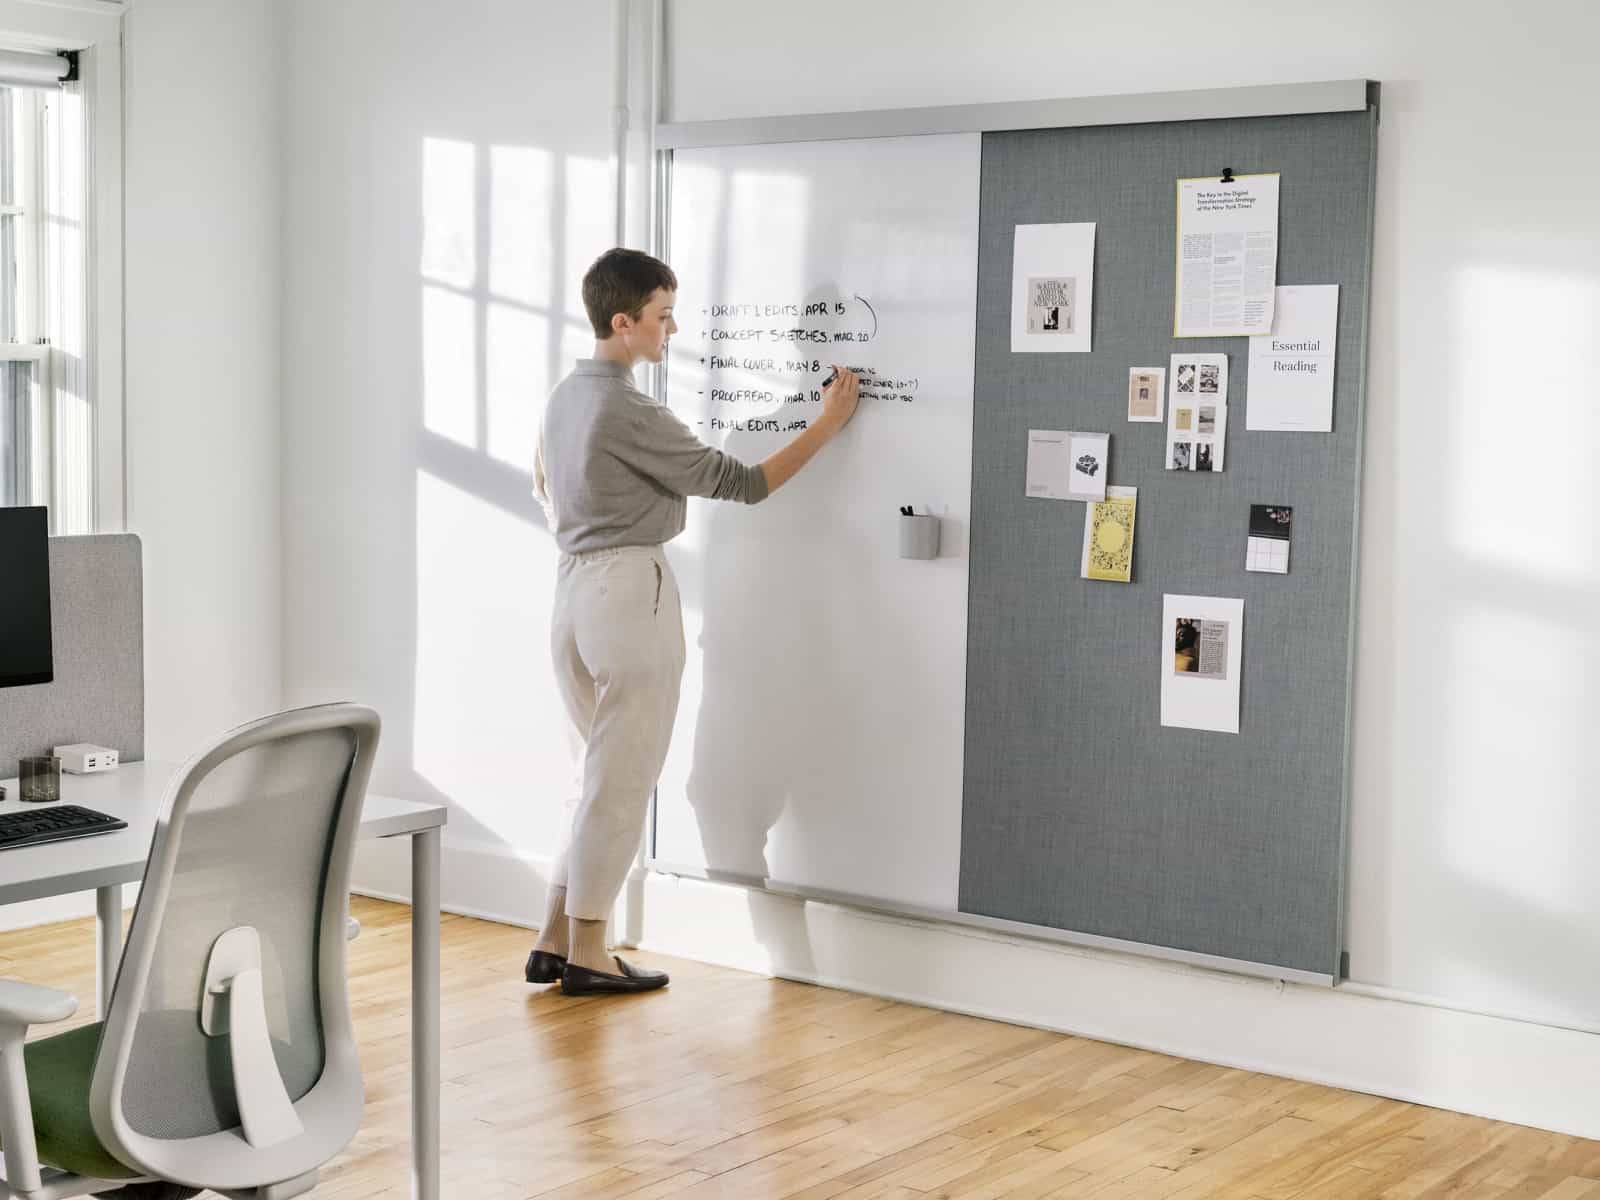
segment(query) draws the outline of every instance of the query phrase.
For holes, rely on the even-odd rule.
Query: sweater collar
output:
[[[577,360],[574,369],[574,374],[596,376],[608,376],[620,379],[633,380],[633,374],[631,370],[619,363],[604,359],[584,358]]]

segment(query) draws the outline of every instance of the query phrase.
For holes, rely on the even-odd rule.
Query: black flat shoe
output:
[[[568,962],[561,976],[561,990],[564,995],[572,996],[637,993],[658,989],[667,985],[669,976],[664,972],[635,967],[616,956],[615,960],[621,974],[611,974],[593,970]]]
[[[566,957],[553,953],[535,949],[530,954],[525,967],[525,977],[528,983],[552,983],[561,979],[567,963]]]

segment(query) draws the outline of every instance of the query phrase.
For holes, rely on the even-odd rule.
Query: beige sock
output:
[[[546,911],[534,949],[566,957],[569,952],[569,921],[565,909],[566,887],[552,887],[548,889]]]
[[[617,966],[606,950],[606,932],[607,922],[603,920],[581,920],[573,917],[570,921],[570,962],[594,970],[612,974],[617,973]]]

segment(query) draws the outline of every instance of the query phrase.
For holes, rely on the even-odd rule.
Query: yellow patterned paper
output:
[[[1136,497],[1109,497],[1104,500],[1091,502],[1091,528],[1086,577],[1093,580],[1130,582],[1136,503]]]

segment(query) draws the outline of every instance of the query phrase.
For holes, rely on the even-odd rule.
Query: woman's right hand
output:
[[[822,398],[825,418],[838,430],[843,428],[854,414],[858,406],[860,381],[855,373],[837,364],[831,364],[835,373],[834,381],[824,390]]]
[[[856,373],[832,363],[836,378],[822,391],[823,414],[784,446],[763,460],[760,466],[766,481],[769,494],[775,491],[804,467],[849,421],[857,409],[860,383]]]

